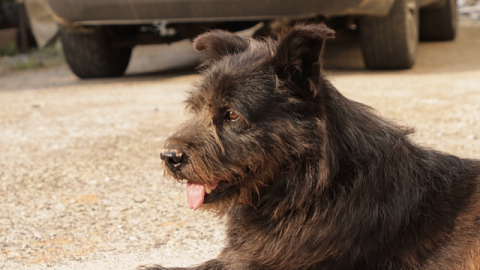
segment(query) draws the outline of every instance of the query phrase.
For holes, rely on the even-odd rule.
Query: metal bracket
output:
[[[170,37],[176,35],[176,32],[174,28],[168,28],[168,22],[165,20],[160,20],[162,21],[157,21],[153,23],[153,27],[154,26],[156,31],[154,32],[158,33],[161,37]]]

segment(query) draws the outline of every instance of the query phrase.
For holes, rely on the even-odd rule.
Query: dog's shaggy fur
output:
[[[213,31],[199,36],[193,44],[196,50],[205,52],[204,77],[187,99],[188,108],[193,112],[193,118],[168,139],[161,157],[167,162],[166,170],[176,179],[196,188],[188,190],[191,208],[202,208],[226,215],[228,221],[227,244],[219,256],[196,267],[175,269],[268,269],[272,270],[315,269],[341,270],[358,269],[426,269],[431,270],[480,269],[480,161],[463,159],[416,145],[408,138],[411,131],[376,115],[369,107],[345,98],[323,75],[320,58],[325,39],[333,38],[334,32],[323,25],[298,25],[272,39],[259,40],[245,39],[225,31]],[[212,193],[198,198],[198,190],[203,191],[204,186],[212,188]],[[149,266],[141,269],[167,269],[160,266]]]

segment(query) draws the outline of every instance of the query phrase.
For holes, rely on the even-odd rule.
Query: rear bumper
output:
[[[282,17],[310,17],[322,15],[327,17],[349,15],[387,15],[394,0],[47,0],[47,2],[60,21],[85,25],[108,24],[140,24],[164,20],[172,23],[181,22],[235,21],[256,20],[267,20]]]

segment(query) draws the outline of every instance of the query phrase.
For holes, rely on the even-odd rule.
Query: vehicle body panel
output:
[[[392,5],[394,0],[309,0],[224,0],[46,0],[52,10],[61,20],[72,23],[77,23],[81,25],[149,23],[157,21],[178,22],[196,22],[248,20],[256,21],[272,19],[282,17],[300,18],[307,17],[314,17],[320,15],[327,17],[350,15],[374,15],[378,16],[387,15]]]

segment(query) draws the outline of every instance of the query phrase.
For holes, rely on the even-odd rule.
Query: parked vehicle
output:
[[[121,76],[127,68],[133,47],[137,45],[169,43],[183,39],[192,38],[207,29],[216,28],[237,31],[251,27],[260,22],[268,23],[280,19],[299,20],[321,18],[327,20],[343,21],[345,25],[353,22],[360,31],[365,66],[370,69],[408,69],[414,65],[419,40],[451,40],[455,38],[457,26],[456,5],[455,0],[271,0],[185,0],[181,1],[155,0],[128,1],[124,0],[46,0],[62,27],[61,34],[66,60],[73,72],[81,78]]]

